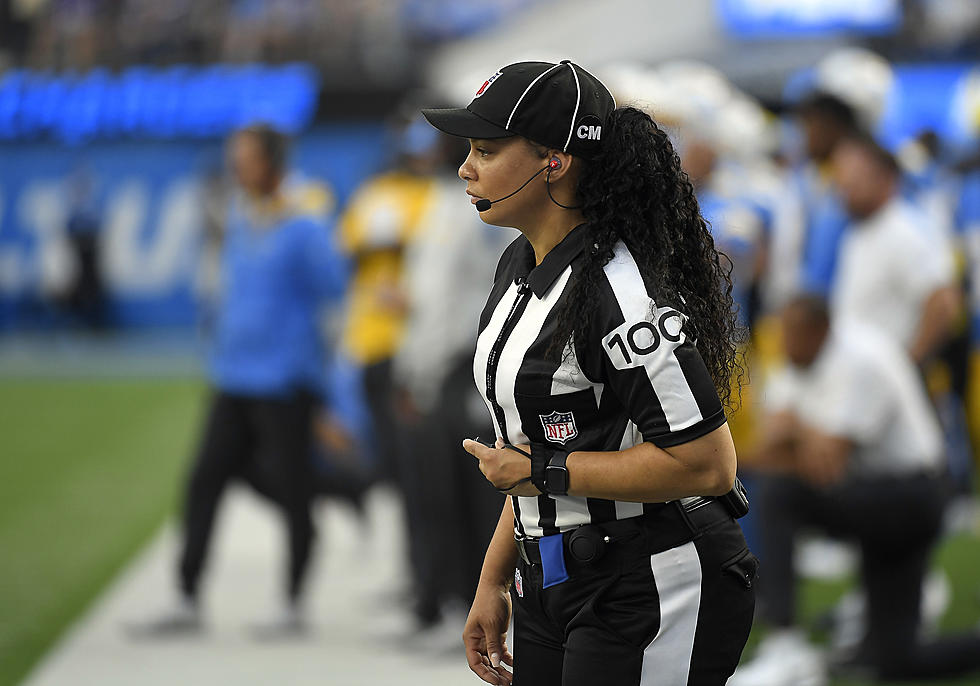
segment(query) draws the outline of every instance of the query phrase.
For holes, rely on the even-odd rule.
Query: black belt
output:
[[[637,538],[642,533],[644,544],[644,554],[656,554],[693,540],[703,531],[716,524],[733,519],[732,515],[722,502],[712,500],[693,504],[688,509],[677,501],[663,505],[654,512],[625,519],[581,526],[562,533],[563,544],[567,559],[587,564],[602,556],[606,545],[620,540]],[[519,555],[528,565],[541,565],[541,559],[538,538],[515,538]]]

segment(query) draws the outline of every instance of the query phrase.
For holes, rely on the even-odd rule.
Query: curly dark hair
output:
[[[646,113],[631,107],[616,108],[603,127],[603,151],[587,162],[578,183],[577,196],[591,234],[583,270],[572,285],[565,306],[559,313],[554,342],[558,350],[564,350],[568,340],[585,340],[597,297],[599,279],[604,266],[613,258],[616,242],[623,240],[636,260],[642,276],[657,306],[673,306],[688,317],[684,327],[688,338],[694,342],[709,371],[722,403],[731,410],[738,406],[738,392],[733,398],[733,385],[740,389],[745,370],[738,346],[745,334],[738,322],[732,295],[731,260],[715,248],[713,237],[700,211],[693,188],[667,135]]]

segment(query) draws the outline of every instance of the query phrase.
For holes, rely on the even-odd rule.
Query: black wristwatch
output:
[[[568,453],[560,450],[555,451],[547,465],[545,471],[545,492],[549,495],[565,496],[568,492],[569,484],[569,475],[566,464]]]

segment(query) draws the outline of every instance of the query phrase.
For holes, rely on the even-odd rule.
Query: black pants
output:
[[[777,626],[791,626],[795,619],[795,577],[792,564],[794,539],[800,530],[818,528],[835,537],[856,540],[862,553],[861,575],[868,602],[868,630],[858,661],[867,664],[883,678],[904,679],[950,676],[980,668],[980,636],[975,635],[924,642],[918,640],[922,583],[933,548],[940,534],[945,489],[940,480],[921,476],[898,478],[879,477],[853,480],[828,490],[817,490],[794,478],[772,477],[763,480],[758,499],[766,575],[760,580],[766,617]]]
[[[403,468],[400,462],[399,436],[399,424],[397,416],[392,375],[392,360],[387,359],[363,367],[362,378],[364,399],[370,413],[371,427],[371,447],[379,479],[392,482],[401,491],[400,475]]]
[[[99,242],[96,232],[70,233],[69,238],[78,266],[78,272],[67,296],[66,304],[72,314],[76,316],[80,323],[90,328],[100,328],[106,324],[106,314],[105,291],[99,265]]]
[[[446,570],[445,587],[450,595],[462,600],[468,608],[476,591],[488,544],[496,527],[505,498],[489,483],[480,471],[477,460],[461,448],[463,437],[493,439],[494,429],[491,419],[473,381],[472,356],[468,355],[457,363],[443,386],[439,408],[429,422],[440,442],[448,492],[431,493],[429,518],[433,529],[442,531],[448,540],[439,542],[444,546],[443,553],[453,556],[455,562]],[[447,519],[446,511],[454,513]]]
[[[753,583],[757,562],[747,548],[738,524],[730,519],[707,530],[693,541],[652,555],[643,537],[610,544],[604,557],[595,563],[578,566],[567,560],[570,580],[542,590],[541,567],[519,561],[512,592],[514,611],[515,686],[639,686],[722,686],[734,671],[751,628],[754,606]]]
[[[416,615],[423,624],[439,618],[441,604],[454,600],[467,607],[473,600],[487,546],[496,525],[504,498],[483,476],[476,460],[460,447],[463,437],[492,437],[494,430],[485,406],[473,383],[471,358],[467,356],[456,363],[442,385],[437,403],[410,433],[404,457],[411,485],[405,492],[406,505],[413,524],[409,532],[410,551],[417,593]]]
[[[300,593],[310,554],[314,531],[310,510],[311,496],[311,428],[313,401],[309,394],[299,392],[284,398],[262,398],[241,396],[218,392],[213,396],[198,454],[188,478],[184,514],[184,545],[179,565],[182,592],[194,598],[197,594],[200,576],[206,560],[216,512],[226,485],[235,478],[262,483],[265,492],[282,510],[289,534],[289,561],[287,595],[295,601]]]

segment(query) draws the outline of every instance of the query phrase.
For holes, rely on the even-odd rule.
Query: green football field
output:
[[[204,386],[193,380],[112,381],[0,380],[0,686],[16,685],[66,628],[149,538],[177,504],[181,477],[197,434],[204,400]],[[945,628],[968,628],[980,622],[980,538],[962,533],[944,544],[937,559],[950,575],[954,596],[944,620]],[[847,588],[845,583],[809,583],[803,590],[803,616],[810,622]],[[960,681],[941,684],[980,684],[980,680]],[[858,682],[837,682],[837,686],[858,686]]]
[[[0,680],[0,686],[14,685],[160,525],[177,504],[179,479],[195,437],[204,396],[201,384],[195,381],[45,381],[0,379]]]

